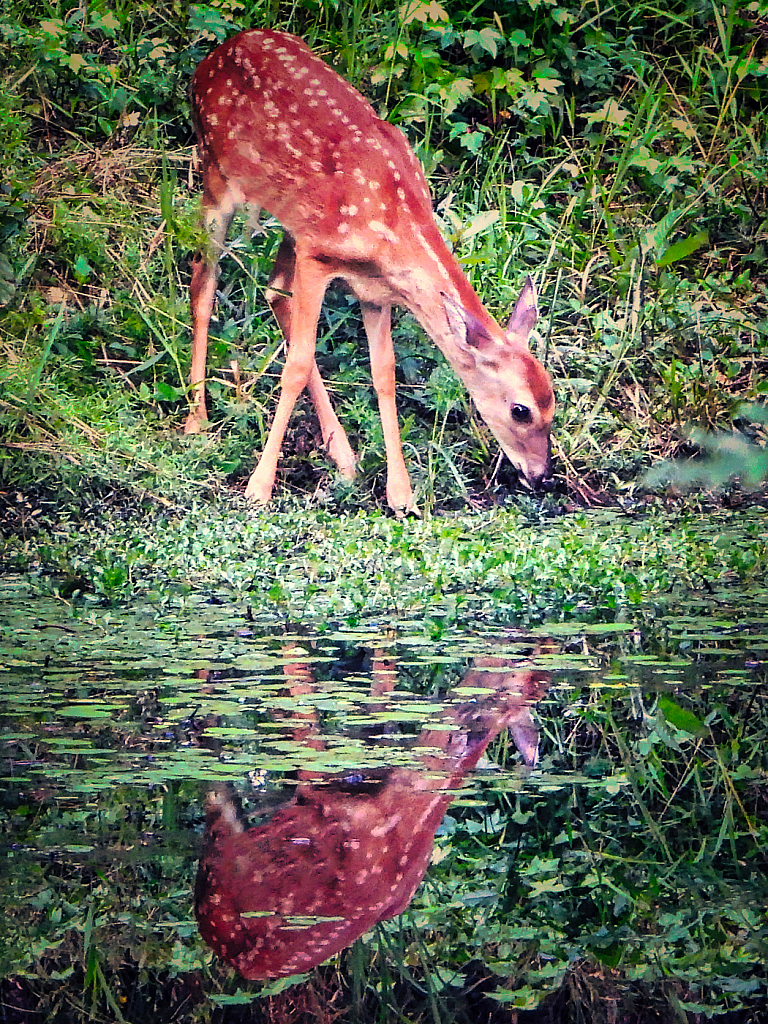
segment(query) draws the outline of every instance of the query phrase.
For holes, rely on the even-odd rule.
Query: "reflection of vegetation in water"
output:
[[[439,832],[431,872],[403,918],[379,925],[373,938],[314,973],[293,998],[348,999],[362,985],[374,1014],[422,1013],[430,1001],[443,1020],[450,1006],[468,1014],[482,976],[498,998],[531,1007],[569,977],[571,990],[649,1006],[662,998],[714,1009],[762,1004],[765,994],[766,705],[763,696],[768,607],[757,595],[748,614],[728,601],[728,588],[677,597],[630,622],[545,624],[535,632],[551,640],[535,664],[552,675],[553,686],[539,706],[540,762],[533,772],[520,770],[507,739],[496,740],[492,757],[504,770],[484,773],[453,805]],[[202,824],[202,796],[211,781],[242,783],[247,774],[266,800],[308,762],[293,732],[318,717],[329,742],[313,753],[312,770],[348,771],[363,763],[380,768],[412,757],[392,736],[413,735],[434,716],[434,700],[461,679],[469,660],[505,645],[518,657],[539,644],[534,638],[486,628],[486,637],[448,630],[440,641],[404,622],[390,629],[330,626],[320,633],[256,636],[241,607],[227,601],[137,605],[133,610],[66,607],[47,598],[31,604],[26,588],[3,585],[2,727],[4,764],[2,813],[7,837],[0,932],[3,976],[20,976],[34,1003],[83,1019],[91,1010],[139,1021],[160,1012],[191,1020],[190,970],[216,998],[275,990],[238,981],[205,952],[189,917],[197,851],[190,838]],[[369,665],[359,650],[383,647],[397,663],[397,689],[385,714],[371,701]],[[286,660],[308,662],[317,681],[311,692],[286,696]],[[358,737],[360,726],[371,721],[389,736],[384,746]]]

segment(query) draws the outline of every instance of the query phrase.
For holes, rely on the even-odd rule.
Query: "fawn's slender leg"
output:
[[[350,445],[345,432],[334,410],[326,388],[314,361],[308,386],[309,393],[318,417],[325,448],[344,478],[351,480],[355,475],[356,456]],[[267,299],[282,330],[287,346],[291,346],[291,319],[295,264],[295,246],[292,238],[286,232],[280,245],[265,293]]]
[[[413,508],[413,493],[402,451],[396,404],[395,358],[391,333],[391,307],[362,303],[363,320],[369,343],[372,379],[377,394],[387,461],[387,479],[386,490],[388,505],[399,514]]]
[[[258,464],[250,478],[245,493],[246,498],[267,504],[273,491],[277,467],[283,440],[295,403],[303,389],[309,385],[315,365],[314,359],[316,335],[321,305],[329,279],[327,270],[310,258],[296,254],[291,307],[290,342],[287,347],[286,360],[281,377],[281,392],[267,441]]]
[[[218,277],[218,258],[224,244],[228,228],[239,201],[226,187],[220,200],[205,204],[204,225],[208,238],[207,251],[198,253],[194,260],[190,292],[193,327],[191,353],[190,390],[190,410],[185,423],[184,434],[201,433],[207,422],[205,385],[208,335]],[[206,181],[206,193],[210,185]]]

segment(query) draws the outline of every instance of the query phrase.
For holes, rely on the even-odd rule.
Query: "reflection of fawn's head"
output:
[[[489,694],[466,704],[449,704],[440,717],[442,728],[423,731],[414,749],[418,767],[386,770],[363,782],[335,777],[302,784],[293,800],[279,808],[267,823],[251,829],[243,822],[238,804],[229,791],[214,791],[209,795],[205,846],[196,882],[195,909],[203,939],[246,978],[261,979],[292,975],[310,969],[347,946],[380,921],[403,912],[429,865],[435,832],[453,797],[452,791],[475,765],[490,741],[507,725],[528,764],[536,758],[536,730],[527,706],[546,688],[545,673],[511,667],[514,663],[491,657],[474,667],[463,680],[464,685],[487,688]]]

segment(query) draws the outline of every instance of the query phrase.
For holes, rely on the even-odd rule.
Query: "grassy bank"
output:
[[[416,619],[452,627],[465,620],[506,621],[524,625],[565,620],[626,621],[670,600],[704,590],[745,606],[765,585],[768,556],[764,511],[760,507],[734,512],[688,505],[673,513],[658,505],[646,505],[631,513],[606,510],[541,521],[538,509],[449,514],[426,521],[399,521],[377,514],[338,515],[304,508],[254,514],[248,507],[234,508],[229,500],[225,505],[201,504],[186,514],[170,513],[146,518],[100,515],[88,526],[77,514],[27,537],[8,538],[0,553],[5,568],[36,574],[40,591],[97,603],[116,603],[149,597],[161,604],[199,594],[223,595],[248,607],[258,620],[356,624],[367,619]]]
[[[254,2],[241,6],[92,5],[75,11],[56,4],[8,5],[0,29],[5,54],[0,133],[4,162],[0,207],[1,479],[8,488],[42,485],[62,495],[115,486],[177,500],[242,479],[265,438],[282,361],[281,339],[260,294],[278,233],[238,241],[226,261],[211,359],[211,433],[203,439],[176,436],[186,411],[189,323],[187,292],[191,257],[199,242],[198,203],[187,96],[190,74],[201,57],[237,26],[273,25],[303,36],[405,131],[427,169],[441,225],[486,304],[501,319],[510,308],[525,274],[534,273],[543,311],[537,349],[555,377],[558,400],[555,441],[559,487],[583,499],[632,490],[646,467],[668,455],[693,452],[690,429],[720,430],[763,446],[768,341],[765,279],[766,37],[762,7],[685,2],[669,10],[621,2],[607,12],[588,6],[514,4],[498,12],[416,2],[398,12],[384,4],[277,6]],[[406,451],[423,509],[452,507],[513,482],[495,462],[496,445],[445,363],[406,315],[396,328],[400,408]],[[383,491],[383,446],[356,308],[339,295],[328,302],[319,337],[319,360],[343,421],[360,455],[361,483],[350,499],[355,507],[375,506]],[[308,407],[295,416],[279,473],[282,490],[306,495],[336,487]],[[725,469],[749,469],[752,448]]]

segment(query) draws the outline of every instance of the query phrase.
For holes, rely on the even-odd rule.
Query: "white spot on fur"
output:
[[[397,235],[389,228],[384,224],[375,220],[369,222],[368,226],[371,231],[381,236],[393,244],[397,242]]]

